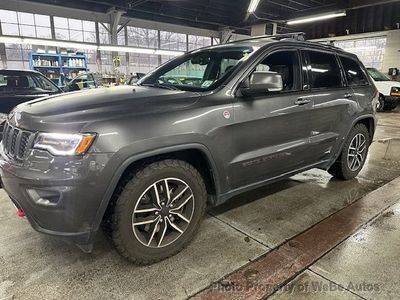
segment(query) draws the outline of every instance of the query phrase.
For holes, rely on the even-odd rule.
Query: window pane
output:
[[[7,60],[17,60],[21,61],[22,59],[22,51],[20,45],[12,44],[5,44],[6,48],[6,54]]]
[[[51,82],[42,76],[38,75],[33,75],[32,78],[36,83],[38,87],[46,91],[55,92],[59,91],[58,90]]]
[[[285,91],[293,91],[299,89],[298,80],[296,83],[296,78],[299,78],[295,75],[299,73],[299,65],[297,56],[296,52],[290,51],[285,51],[281,52],[277,52],[270,55],[256,67],[256,71],[262,72],[266,72],[277,75],[282,81],[282,88],[274,90],[268,90],[272,92]],[[228,64],[228,69],[230,66]]]
[[[125,45],[125,30],[123,29],[118,33],[117,37],[117,41],[118,45]]]
[[[189,50],[192,50],[204,47],[212,45],[211,44],[211,38],[209,37],[199,36],[189,35],[188,38],[189,46]]]
[[[21,36],[36,37],[36,35],[35,26],[25,25],[20,25],[20,28]]]
[[[2,33],[5,35],[19,35],[19,29],[17,24],[11,24],[3,23],[1,24],[2,28]]]
[[[68,20],[67,18],[55,17],[54,18],[54,26],[57,28],[68,29]]]
[[[95,43],[96,41],[96,36],[95,32],[88,32],[84,31],[84,41],[86,42],[90,42]]]
[[[335,41],[334,45],[354,54],[356,54],[366,67],[374,67],[381,70],[383,62],[383,58],[385,53],[387,38],[385,37],[375,37],[373,38],[368,38],[359,40],[355,40]]]
[[[341,86],[341,76],[340,70],[334,55],[320,52],[311,51],[307,51],[309,54],[310,64],[307,68],[311,74],[311,88],[332,88]]]
[[[83,32],[81,31],[74,30],[70,30],[70,40],[75,41],[83,41]]]
[[[133,46],[148,48],[157,48],[158,46],[158,32],[157,30],[153,30],[147,29],[128,26],[127,28],[128,40],[128,45]]]
[[[348,84],[352,86],[363,85],[368,84],[368,81],[363,71],[357,62],[352,59],[344,57],[340,57],[346,76]]]
[[[18,19],[20,24],[32,25],[36,24],[34,22],[34,15],[29,13],[24,13],[18,12]]]
[[[0,19],[2,23],[13,23],[17,24],[18,23],[17,16],[17,12],[8,10],[0,10]]]
[[[66,29],[61,29],[55,28],[55,33],[56,39],[67,40],[69,39],[69,31]]]
[[[73,19],[68,19],[69,21],[69,28],[75,30],[83,30],[82,26],[82,22],[81,20]]]
[[[35,14],[35,25],[37,26],[50,27],[50,17],[45,15],[41,15]]]
[[[178,33],[161,31],[160,34],[161,45],[160,46],[161,49],[174,50],[186,51],[186,36],[187,35]]]
[[[110,44],[110,36],[108,30],[101,24],[99,24],[99,33],[100,43],[105,44]],[[108,28],[109,28],[109,24],[103,24]]]
[[[93,32],[95,32],[95,22],[89,21],[83,21],[83,30]]]
[[[51,29],[46,27],[36,27],[36,31],[38,39],[39,38],[46,38],[51,39]]]

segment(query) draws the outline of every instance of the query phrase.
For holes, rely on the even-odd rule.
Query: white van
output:
[[[367,68],[367,70],[379,92],[380,96],[379,98],[378,111],[389,111],[395,109],[400,101],[400,82],[393,81],[386,75],[374,68]]]

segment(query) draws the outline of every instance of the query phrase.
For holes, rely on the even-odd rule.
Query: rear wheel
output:
[[[116,201],[112,221],[112,239],[117,249],[124,257],[137,264],[150,264],[162,260],[179,252],[188,244],[195,234],[201,222],[205,211],[207,196],[206,189],[202,177],[194,167],[182,161],[176,160],[165,160],[151,164],[134,174],[133,178],[127,183]]]
[[[340,155],[336,161],[328,171],[331,175],[335,177],[340,179],[347,180],[355,178],[359,173],[363,167],[368,153],[368,149],[371,142],[369,132],[366,126],[362,124],[357,124],[350,132],[350,133],[346,140]]]

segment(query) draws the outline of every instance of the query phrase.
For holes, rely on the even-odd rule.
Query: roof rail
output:
[[[292,39],[294,39],[300,41],[305,41],[305,33],[303,32],[293,32],[295,33],[290,33],[271,35],[266,35],[256,36],[248,38],[235,41],[229,42],[229,44],[232,43],[247,41],[259,39],[274,39],[279,40],[287,38]]]

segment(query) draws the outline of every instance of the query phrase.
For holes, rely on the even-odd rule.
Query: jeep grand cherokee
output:
[[[365,69],[356,56],[333,47],[278,36],[253,39],[200,49],[183,55],[161,66],[141,79],[137,85],[70,93],[32,101],[18,106],[8,117],[0,152],[0,165],[4,188],[20,212],[24,212],[33,227],[40,232],[63,237],[73,242],[86,251],[91,251],[95,234],[102,224],[120,253],[134,263],[149,264],[178,253],[194,236],[205,212],[206,204],[218,205],[238,194],[312,168],[324,169],[335,177],[347,180],[357,176],[364,164],[375,129],[375,113],[378,94]]]

